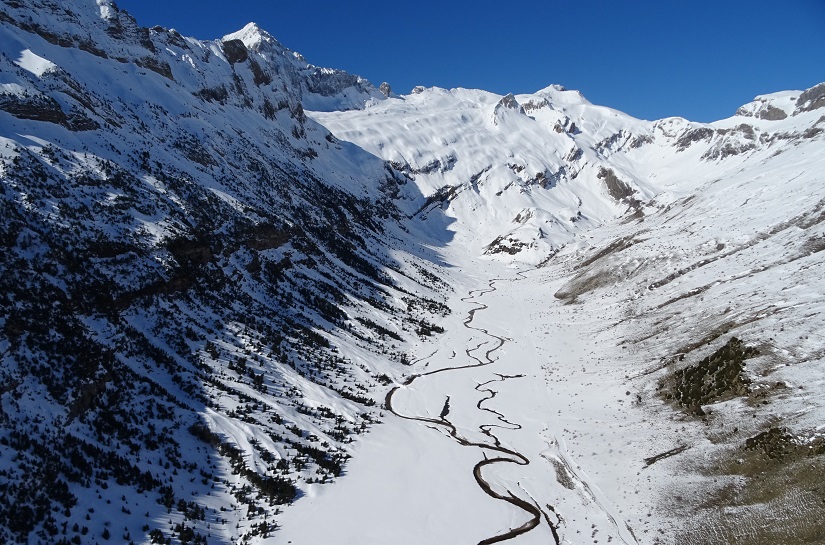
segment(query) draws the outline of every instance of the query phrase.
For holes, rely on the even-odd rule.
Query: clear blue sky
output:
[[[700,122],[725,118],[756,95],[781,90],[806,88],[825,80],[825,0],[524,0],[519,2],[454,0],[403,2],[388,0],[302,0],[266,2],[257,0],[116,0],[119,7],[130,12],[142,26],[162,25],[201,39],[215,39],[254,21],[289,48],[303,54],[312,64],[343,69],[361,75],[377,84],[387,80],[397,93],[407,93],[414,85],[479,88],[502,94],[533,92],[554,82],[581,91],[591,102],[611,106],[640,118],[653,119],[676,115]]]

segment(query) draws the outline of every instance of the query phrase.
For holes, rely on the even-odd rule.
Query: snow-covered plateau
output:
[[[647,122],[587,101],[579,92],[553,85],[530,95],[501,95],[478,90],[417,87],[404,95],[339,70],[315,67],[254,24],[218,40],[198,40],[161,27],[143,28],[110,0],[0,0],[0,543],[29,543],[483,544],[825,544],[825,426],[825,85],[759,96],[726,119],[708,124],[674,118]]]

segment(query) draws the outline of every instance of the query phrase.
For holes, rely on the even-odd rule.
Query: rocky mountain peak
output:
[[[223,37],[222,41],[240,40],[248,49],[255,51],[260,51],[264,49],[268,46],[274,46],[282,49],[286,49],[270,34],[254,22],[250,22],[241,29],[233,33],[228,34]]]
[[[825,83],[821,83],[813,87],[812,87],[801,93],[796,103],[797,109],[795,113],[811,111],[816,109],[825,108]]]
[[[497,103],[493,111],[493,123],[497,125],[503,122],[510,114],[525,114],[525,110],[512,93],[510,93],[501,98]]]
[[[521,106],[512,93],[509,93],[500,99],[498,105],[502,107],[518,111],[521,109]]]
[[[778,121],[786,118],[793,113],[796,106],[796,102],[799,92],[787,91],[757,96],[752,102],[745,104],[736,110],[735,115],[745,117],[753,117],[773,121]]]

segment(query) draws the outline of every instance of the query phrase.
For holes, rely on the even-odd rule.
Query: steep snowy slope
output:
[[[406,180],[378,159],[337,139],[304,115],[302,102],[340,106],[382,94],[354,75],[312,67],[253,25],[218,41],[197,41],[163,29],[143,29],[108,1],[0,2],[0,287],[0,542],[164,541],[227,542],[269,534],[277,524],[273,514],[300,495],[301,482],[335,480],[348,456],[346,444],[378,418],[373,407],[406,359],[403,346],[437,330],[431,322],[449,311],[435,300],[444,286],[433,281],[435,265],[417,256],[430,254],[395,221],[402,216],[388,197]],[[393,251],[406,240],[409,251]]]
[[[645,520],[648,533],[661,529],[661,543],[820,543],[825,532],[822,523],[825,506],[822,384],[825,377],[825,340],[820,332],[824,317],[825,182],[822,178],[824,110],[810,106],[825,93],[825,84],[808,91],[771,94],[741,108],[735,117],[703,127],[674,119],[655,123],[656,138],[649,148],[627,152],[627,158],[662,190],[644,209],[645,215],[597,228],[561,253],[554,268],[568,276],[554,295],[571,310],[556,315],[603,316],[603,322],[583,329],[593,335],[594,354],[586,360],[591,378],[613,373],[620,379],[612,390],[618,399],[625,389],[633,409],[623,411],[623,435],[644,438],[629,465],[602,480],[619,495],[622,484],[648,488],[652,518]],[[570,422],[585,450],[605,439],[581,423]],[[609,464],[614,455],[601,450],[591,467]],[[646,472],[647,482],[633,482],[633,471]],[[552,370],[565,383],[563,361]],[[640,542],[656,542],[650,537],[637,535]],[[572,388],[583,396],[590,389]]]
[[[312,113],[313,117],[330,129],[335,135],[385,159],[416,182],[401,192],[399,203],[410,216],[429,221],[437,228],[443,228],[441,211],[457,222],[452,228],[459,243],[471,252],[517,257],[520,261],[538,262],[567,242],[572,235],[622,213],[638,199],[648,199],[654,194],[646,181],[613,166],[606,153],[609,140],[623,131],[641,143],[650,129],[643,123],[617,111],[589,104],[579,93],[554,86],[529,96],[501,97],[484,91],[461,89],[416,88],[411,95],[370,103],[358,112]]]

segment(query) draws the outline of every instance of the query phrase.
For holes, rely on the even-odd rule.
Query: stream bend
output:
[[[474,466],[473,475],[479,487],[489,496],[495,499],[506,502],[522,510],[531,517],[524,524],[497,535],[482,540],[477,545],[487,545],[512,539],[536,528],[544,521],[548,524],[557,545],[561,542],[557,532],[559,524],[552,522],[550,514],[546,512],[534,501],[529,501],[515,494],[507,488],[504,492],[497,492],[483,476],[483,469],[491,465],[505,463],[513,463],[524,466],[530,463],[527,457],[515,450],[502,446],[500,441],[492,431],[495,427],[507,429],[521,429],[520,425],[508,421],[503,414],[481,405],[496,396],[496,391],[484,387],[493,382],[521,378],[521,375],[511,376],[495,374],[500,378],[476,385],[476,390],[490,394],[477,402],[477,409],[495,414],[501,425],[491,425],[487,424],[479,426],[480,431],[493,442],[487,443],[472,441],[461,435],[454,424],[449,419],[449,397],[441,416],[437,418],[400,414],[393,406],[393,396],[400,388],[408,386],[420,378],[446,372],[491,365],[498,360],[491,357],[493,353],[500,349],[509,339],[492,334],[488,330],[471,325],[477,312],[489,307],[475,299],[489,293],[496,291],[495,284],[499,279],[494,279],[489,282],[487,289],[473,290],[461,301],[473,303],[478,306],[469,310],[463,324],[467,328],[482,333],[495,341],[494,346],[490,348],[480,357],[473,355],[484,343],[472,348],[465,348],[466,355],[477,363],[453,367],[449,367],[409,376],[402,384],[391,389],[385,397],[385,408],[399,418],[425,423],[447,431],[450,436],[460,445],[482,449],[485,457]],[[552,507],[547,505],[554,517],[558,518]],[[487,452],[496,453],[489,458]]]

